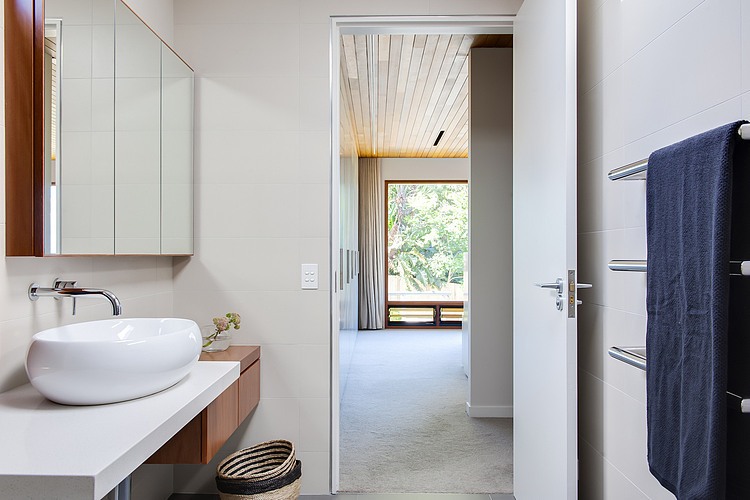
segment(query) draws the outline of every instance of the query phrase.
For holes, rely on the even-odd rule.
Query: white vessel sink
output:
[[[58,403],[70,405],[94,405],[126,401],[158,392],[175,384],[186,377],[198,359],[201,349],[200,330],[193,320],[172,318],[140,318],[136,319],[115,319],[74,324],[42,331],[33,336],[26,358],[26,370],[32,385],[47,398]]]

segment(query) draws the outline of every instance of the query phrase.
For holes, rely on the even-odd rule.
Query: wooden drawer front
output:
[[[242,423],[257,406],[260,398],[260,361],[257,360],[246,370],[240,375],[239,382],[239,409],[238,422]]]
[[[202,463],[208,463],[237,428],[239,424],[238,417],[238,397],[239,379],[228,388],[203,411],[206,417],[203,421],[203,435],[204,437]]]
[[[210,461],[237,428],[241,422],[245,420],[258,404],[260,397],[260,348],[256,346],[230,346],[229,350],[215,353],[202,353],[200,359],[204,361],[239,361],[242,372],[239,378],[212,402],[198,415],[149,458],[145,463],[154,464],[205,464]]]

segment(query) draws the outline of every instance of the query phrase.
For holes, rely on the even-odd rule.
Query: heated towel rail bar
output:
[[[608,175],[610,180],[642,180],[646,178],[646,173],[648,165],[647,159],[637,161],[621,167],[611,170]],[[743,140],[750,140],[750,124],[744,124],[739,127],[738,134]]]
[[[625,347],[611,346],[608,352],[611,357],[630,365],[645,371],[647,362],[645,353],[646,347]],[[744,399],[740,396],[731,392],[727,391],[727,402],[728,406],[743,413],[750,413],[750,399]]]
[[[608,265],[609,269],[615,271],[642,272],[647,272],[647,265],[645,260],[611,260]],[[750,276],[750,261],[730,261],[730,276]]]

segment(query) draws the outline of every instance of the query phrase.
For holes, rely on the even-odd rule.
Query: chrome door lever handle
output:
[[[558,290],[561,294],[564,289],[563,281],[562,278],[558,278],[555,283],[535,283],[535,286],[542,288]]]
[[[593,286],[592,284],[580,283],[576,283],[576,288],[579,289],[583,289],[592,288]]]

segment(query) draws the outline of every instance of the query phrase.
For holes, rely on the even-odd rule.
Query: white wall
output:
[[[609,170],[647,157],[653,150],[750,114],[750,5],[738,0],[674,0],[662,1],[579,0],[579,261],[580,281],[594,284],[594,289],[579,294],[584,303],[579,309],[579,378],[580,498],[585,499],[673,499],[648,472],[646,457],[645,373],[609,357],[606,350],[613,345],[645,345],[645,273],[614,273],[606,267],[610,259],[645,259],[645,183],[636,181],[609,182],[606,175]]]
[[[512,245],[513,222],[512,215],[512,126],[513,122],[512,49],[479,48],[471,50],[469,64],[470,93],[469,116],[470,135],[469,154],[470,161],[469,256],[468,318],[470,370],[470,387],[467,405],[468,415],[478,417],[513,417],[513,373],[512,268],[513,264]]]
[[[71,316],[71,301],[44,299],[34,302],[28,301],[27,288],[33,281],[48,287],[56,277],[77,279],[81,285],[111,289],[123,302],[123,315],[129,317],[168,316],[173,315],[172,270],[172,259],[168,257],[103,257],[39,258],[5,257],[5,220],[13,214],[6,214],[4,201],[5,191],[4,177],[5,167],[5,119],[4,106],[0,104],[0,207],[0,253],[3,257],[0,267],[0,392],[28,382],[23,366],[26,350],[31,336],[37,331],[63,324],[111,317],[111,305],[103,299],[79,300],[77,316]],[[141,500],[163,498],[163,478],[171,479],[171,467],[158,469],[149,469],[145,474],[140,471],[134,478],[134,497]],[[0,49],[4,48],[4,31],[0,22]],[[0,74],[0,88],[5,84]]]
[[[175,267],[175,314],[203,319],[232,308],[243,314],[243,328],[235,336],[235,342],[262,345],[261,401],[259,408],[219,455],[263,440],[282,437],[295,441],[300,459],[304,462],[303,494],[329,492],[329,402],[330,379],[329,283],[323,280],[319,291],[300,291],[299,277],[300,263],[319,262],[321,276],[329,276],[329,174],[330,170],[329,27],[330,15],[401,14],[512,14],[518,10],[519,0],[473,0],[458,3],[446,0],[337,0],[321,1],[281,0],[272,2],[223,0],[179,0],[175,2],[175,47],[196,70],[196,256],[189,261],[180,260]],[[175,467],[175,487],[178,492],[213,491],[213,463],[205,467]]]
[[[468,158],[382,158],[381,163],[382,176],[384,180],[469,180],[470,163]]]

